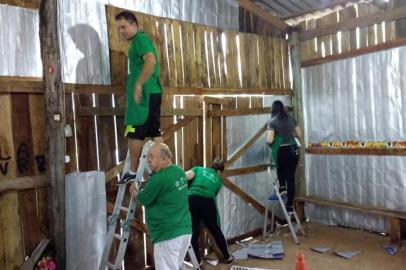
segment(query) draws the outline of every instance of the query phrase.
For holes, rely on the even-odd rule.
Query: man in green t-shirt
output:
[[[217,245],[221,251],[223,256],[221,262],[226,263],[230,263],[234,260],[233,256],[229,254],[227,243],[220,227],[220,220],[216,203],[216,197],[222,185],[222,181],[220,175],[224,169],[223,161],[219,159],[215,159],[211,168],[208,168],[197,166],[186,172],[186,178],[190,181],[188,194],[189,206],[192,219],[192,228],[193,232],[192,237],[192,246],[200,264],[200,256],[198,239],[200,233],[201,221],[205,224],[214,238]]]
[[[143,32],[138,29],[138,23],[136,18],[132,12],[124,11],[115,16],[117,28],[122,37],[131,42],[128,51],[128,77],[126,89],[126,99],[125,122],[126,127],[124,136],[128,139],[128,146],[131,160],[129,171],[123,174],[118,184],[125,184],[130,181],[135,179],[136,173],[143,144],[145,138],[150,137],[156,142],[162,142],[160,127],[160,110],[162,90],[159,80],[159,75],[160,71],[157,52],[151,39]]]
[[[181,269],[185,256],[190,245],[192,230],[192,225],[188,202],[188,192],[186,176],[184,171],[178,166],[171,163],[172,155],[167,145],[161,143],[157,143],[149,149],[148,158],[148,162],[151,169],[154,173],[150,176],[144,187],[138,192],[133,186],[131,190],[133,194],[140,204],[145,205],[147,226],[154,248],[154,253],[155,269],[160,270],[177,269]]]

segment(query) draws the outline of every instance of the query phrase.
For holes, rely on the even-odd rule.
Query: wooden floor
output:
[[[283,260],[274,260],[276,261],[251,259],[247,260],[237,260],[234,265],[271,269],[290,270],[295,270],[295,255],[300,252],[304,253],[307,264],[308,270],[383,270],[401,270],[406,269],[406,248],[401,248],[396,255],[392,256],[383,251],[383,246],[389,243],[389,237],[359,230],[332,226],[326,226],[313,223],[308,223],[304,225],[308,237],[300,237],[301,245],[295,245],[290,234],[285,231],[269,240],[282,240],[285,252],[285,256]],[[311,251],[310,247],[319,247],[322,246],[328,246],[337,251],[352,251],[359,250],[363,252],[359,255],[349,260],[336,256],[331,252],[322,254]],[[230,269],[230,265],[218,265],[214,267],[205,263],[203,269]],[[237,247],[231,246],[231,251]],[[262,241],[258,238],[253,241]]]

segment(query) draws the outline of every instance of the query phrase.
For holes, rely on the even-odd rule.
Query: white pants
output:
[[[154,249],[154,253],[155,269],[158,270],[177,270],[182,269],[182,265],[186,254],[190,245],[191,239],[191,235],[190,234],[186,235],[183,235],[170,240],[159,242],[153,245]]]

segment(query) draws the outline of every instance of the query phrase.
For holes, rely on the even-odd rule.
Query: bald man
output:
[[[185,172],[178,166],[171,163],[172,154],[168,146],[162,143],[157,143],[149,149],[148,158],[148,163],[153,173],[143,188],[139,191],[132,189],[133,194],[141,204],[145,206],[146,212],[146,222],[154,248],[155,269],[160,270],[177,269],[181,269],[186,254],[191,241],[192,229],[192,225],[188,202],[188,187]]]

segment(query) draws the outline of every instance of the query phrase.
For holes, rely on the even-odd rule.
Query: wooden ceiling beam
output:
[[[303,41],[311,39],[317,37],[324,36],[337,33],[339,31],[346,31],[355,29],[358,27],[363,27],[372,25],[378,23],[392,21],[406,17],[406,4],[405,6],[399,7],[389,10],[382,12],[371,14],[361,17],[347,20],[337,24],[322,28],[318,28],[305,31],[300,34],[300,40]]]
[[[250,0],[239,0],[239,5],[249,11],[268,22],[280,30],[284,32],[287,32],[290,26],[275,16],[272,15],[264,10],[260,8]]]
[[[336,6],[341,6],[345,5],[349,3],[356,3],[360,1],[358,0],[337,0],[333,2],[328,4],[320,5],[320,6],[316,8],[312,8],[296,13],[280,18],[284,21],[294,18],[302,16],[308,14],[318,11],[321,11],[326,9],[333,8]]]

